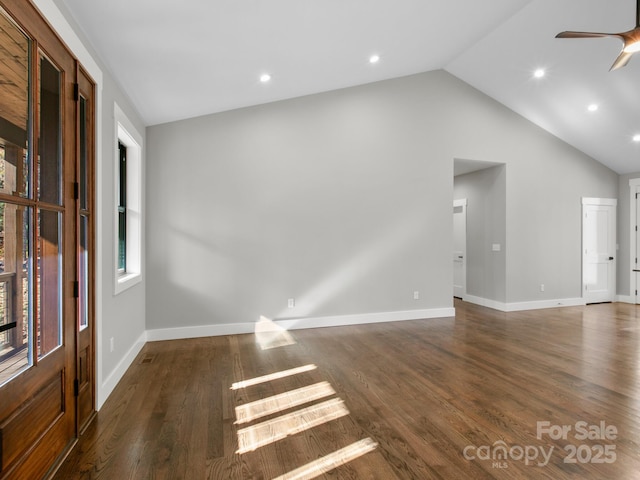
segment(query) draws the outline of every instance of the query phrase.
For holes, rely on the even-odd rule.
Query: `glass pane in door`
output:
[[[79,176],[78,180],[79,186],[79,196],[80,208],[84,210],[88,209],[88,197],[87,193],[88,185],[88,158],[89,154],[88,150],[89,146],[87,140],[87,129],[88,125],[87,112],[87,100],[81,96],[79,100],[79,123],[78,127],[79,135]]]
[[[89,256],[88,243],[89,231],[88,218],[82,214],[80,217],[80,243],[78,255],[79,269],[79,326],[81,330],[88,326],[89,314],[88,308],[89,304]]]
[[[38,336],[38,359],[51,352],[61,345],[62,339],[62,317],[61,313],[62,299],[62,290],[61,286],[62,270],[61,213],[53,211],[40,210],[38,216],[38,263],[37,272],[38,306],[37,324]]]
[[[29,113],[30,99],[30,54],[31,42],[17,26],[5,15],[0,14],[0,80],[0,192],[22,196],[27,196],[29,175],[27,148],[30,129]]]
[[[40,64],[40,89],[39,106],[40,118],[38,150],[39,154],[38,187],[39,200],[44,202],[61,205],[62,153],[61,142],[61,72],[46,58],[41,55]]]
[[[30,61],[31,41],[0,8],[0,195],[4,197],[0,201],[0,386],[33,364],[32,344],[32,318],[30,306],[30,242],[31,208],[13,203],[14,198],[29,196],[29,139],[31,126],[30,117]]]
[[[33,361],[31,336],[32,328],[30,303],[29,298],[31,273],[30,248],[30,225],[31,209],[8,203],[0,203],[0,385],[32,365]]]

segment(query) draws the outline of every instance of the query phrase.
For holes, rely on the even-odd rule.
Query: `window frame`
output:
[[[142,136],[137,130],[118,105],[114,103],[115,134],[114,145],[114,200],[113,204],[114,220],[114,296],[142,282],[142,216],[142,173],[143,143]],[[121,185],[125,186],[124,198],[126,198],[125,211],[125,269],[120,268],[120,242],[119,229],[121,190]],[[120,151],[119,144],[126,146],[126,163],[125,180],[121,179],[120,170]]]

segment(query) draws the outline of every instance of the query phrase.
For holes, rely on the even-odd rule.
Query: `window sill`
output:
[[[142,281],[142,275],[139,273],[130,273],[126,274],[120,275],[116,278],[114,289],[114,295],[117,295],[134,286]]]

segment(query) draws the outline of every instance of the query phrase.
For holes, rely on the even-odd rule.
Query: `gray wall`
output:
[[[157,126],[148,128],[147,321],[148,329],[253,321],[260,315],[281,318],[408,310],[451,306],[451,243],[454,158],[477,158],[506,164],[506,302],[540,299],[539,283],[547,284],[547,298],[580,296],[580,196],[616,196],[618,175],[442,70],[398,79]],[[296,309],[287,309],[287,298],[296,298]],[[412,300],[413,290],[421,291],[421,300]]]
[[[618,242],[619,248],[617,254],[617,286],[618,294],[624,296],[630,296],[630,276],[632,268],[632,263],[630,251],[631,247],[630,236],[631,232],[630,227],[630,193],[629,180],[640,178],[640,172],[632,174],[622,175],[619,178],[619,188],[617,212],[618,238]]]
[[[118,105],[142,136],[144,142],[145,128],[136,111],[107,73],[103,89],[102,131],[103,139],[100,190],[102,220],[99,227],[99,232],[103,245],[101,262],[102,288],[102,325],[100,338],[103,364],[103,379],[107,378],[126,354],[131,349],[144,333],[146,311],[145,292],[146,286],[144,254],[141,263],[142,282],[114,296],[114,284],[115,278],[114,267],[116,263],[114,242],[117,237],[114,219],[114,207],[117,203],[115,193],[117,133],[115,126],[114,111],[114,101]],[[110,351],[110,338],[114,338],[114,352]],[[145,175],[143,158],[143,180]],[[146,208],[143,200],[142,211]],[[143,199],[145,185],[143,181]],[[144,230],[142,234],[144,247]]]
[[[187,324],[253,322],[260,315],[276,318],[353,314],[451,306],[450,283],[440,281],[452,277],[449,261],[441,256],[441,231],[451,231],[450,204],[453,168],[431,144],[430,138],[445,134],[437,119],[422,114],[431,104],[443,102],[437,93],[422,89],[421,98],[414,93],[422,78],[414,77],[394,83],[350,89],[149,128],[148,231],[147,257],[149,272],[148,328],[156,328]],[[296,298],[296,308],[287,309],[287,298]],[[421,300],[413,300],[413,291],[421,291]]]
[[[467,198],[467,294],[503,303],[506,303],[506,255],[505,251],[506,233],[506,166],[497,166],[454,177],[454,199]],[[493,244],[499,244],[502,249],[497,252],[492,250]]]
[[[571,298],[582,297],[581,274],[582,197],[617,198],[617,174],[593,160],[584,160],[579,152],[564,144],[560,144],[549,135],[537,148],[518,160],[507,164],[507,277],[508,283],[507,302]],[[530,148],[529,144],[523,143],[521,147],[525,151]],[[540,292],[540,284],[545,284],[545,292]]]

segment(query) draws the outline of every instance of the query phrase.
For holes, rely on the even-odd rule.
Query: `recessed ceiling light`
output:
[[[378,63],[380,59],[380,56],[376,54],[374,54],[369,58],[369,62],[373,64]]]
[[[271,75],[267,73],[260,75],[260,80],[262,83],[266,83],[270,81],[271,79]]]
[[[594,112],[598,110],[599,108],[600,107],[596,104],[592,104],[588,106],[588,111],[590,112]]]
[[[540,68],[540,69],[535,70],[534,75],[535,78],[541,78],[545,76],[545,70]]]
[[[637,134],[633,136],[633,141],[636,142],[640,142],[640,134]]]

